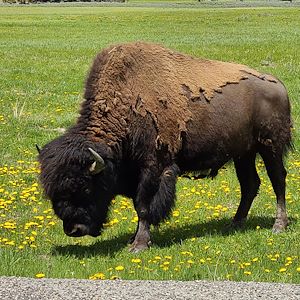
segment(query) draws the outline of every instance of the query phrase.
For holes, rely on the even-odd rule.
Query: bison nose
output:
[[[74,224],[73,227],[68,228],[64,228],[65,234],[72,237],[80,237],[88,234],[88,230],[89,231],[87,226],[83,224]]]

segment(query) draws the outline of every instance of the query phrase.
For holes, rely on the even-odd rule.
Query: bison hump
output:
[[[90,99],[91,123],[89,128],[98,132],[100,138],[105,140],[109,143],[117,143],[126,133],[126,121],[131,112],[144,116],[150,114],[157,128],[156,148],[166,145],[174,155],[181,149],[181,134],[187,130],[186,124],[192,117],[192,113],[189,109],[189,101],[197,99],[201,101],[213,102],[214,93],[221,93],[224,86],[233,83],[238,83],[243,79],[247,79],[250,74],[262,78],[260,73],[244,65],[196,58],[170,50],[158,45],[140,42],[118,45],[104,50],[96,57],[87,81],[85,95],[86,99]],[[263,80],[271,80],[266,75]]]

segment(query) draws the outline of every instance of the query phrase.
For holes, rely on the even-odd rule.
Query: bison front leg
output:
[[[174,204],[175,200],[176,184],[177,176],[179,173],[179,168],[174,163],[172,166],[165,168],[162,174],[159,178],[149,169],[143,171],[142,178],[139,185],[137,197],[134,202],[138,217],[138,224],[135,236],[132,239],[132,244],[130,248],[130,252],[138,252],[146,249],[151,245],[150,228],[150,224],[158,225],[160,222],[168,217]]]
[[[251,206],[254,199],[258,192],[260,184],[260,179],[257,173],[255,163],[256,153],[249,153],[243,157],[239,159],[234,160],[237,176],[240,183],[241,191],[241,200],[237,211],[235,216],[233,220],[233,227],[241,227],[246,219]]]

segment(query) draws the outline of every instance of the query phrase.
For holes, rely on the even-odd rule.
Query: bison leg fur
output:
[[[138,226],[135,235],[131,240],[132,244],[130,248],[130,252],[138,252],[147,248],[151,245],[150,232],[150,224],[158,225],[160,222],[168,217],[171,211],[175,201],[176,183],[177,177],[180,171],[176,164],[166,168],[165,168],[162,174],[159,178],[159,183],[153,195],[153,183],[158,179],[148,175],[151,174],[150,170],[143,172],[144,177],[140,183],[138,195],[135,201],[135,206],[138,216]]]
[[[286,209],[286,204],[285,193],[286,183],[285,181],[287,173],[285,168],[283,162],[282,154],[275,153],[270,150],[268,151],[264,151],[260,152],[265,164],[269,178],[270,178],[274,191],[276,195],[277,203],[277,210],[275,222],[273,226],[273,233],[279,233],[285,230],[288,224],[288,219]]]
[[[241,190],[241,200],[237,211],[235,216],[233,220],[233,227],[241,227],[246,219],[250,208],[254,199],[257,194],[260,184],[260,180],[256,170],[255,161],[256,153],[249,153],[241,158],[234,160],[235,167]]]
[[[135,253],[142,251],[146,249],[151,245],[150,232],[150,225],[148,221],[144,219],[139,219],[138,224],[137,230],[130,248],[129,251]]]

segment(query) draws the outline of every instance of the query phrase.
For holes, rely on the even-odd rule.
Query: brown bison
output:
[[[41,169],[40,180],[47,196],[51,199],[54,211],[63,222],[64,231],[68,236],[99,235],[106,220],[111,201],[118,193],[132,198],[139,219],[136,232],[132,239],[131,250],[135,252],[147,248],[150,243],[150,224],[156,225],[169,216],[174,203],[177,176],[188,171],[205,171],[207,176],[215,176],[220,168],[229,161],[233,160],[241,188],[241,201],[233,221],[236,226],[245,220],[253,200],[258,191],[260,183],[255,164],[256,153],[260,154],[263,159],[277,198],[277,213],[273,231],[278,232],[284,230],[288,223],[285,200],[285,183],[286,171],[283,164],[283,155],[291,143],[291,133],[290,106],[286,90],[282,83],[270,75],[264,75],[243,65],[195,58],[172,51],[157,45],[142,43],[131,43],[114,46],[104,50],[96,57],[87,79],[83,103],[77,123],[64,134],[43,147],[39,155]]]

